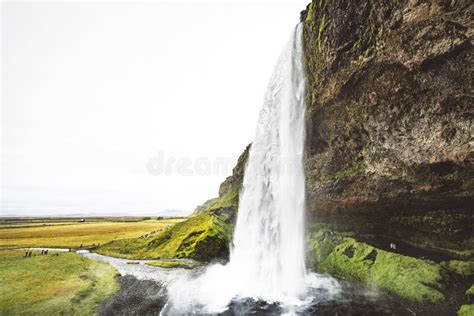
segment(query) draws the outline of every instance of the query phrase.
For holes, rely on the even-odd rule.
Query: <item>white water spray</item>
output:
[[[303,164],[304,134],[304,75],[302,49],[302,27],[298,25],[291,39],[279,60],[266,93],[265,100],[258,123],[256,136],[249,153],[249,158],[244,178],[244,188],[241,194],[237,221],[234,236],[234,247],[231,253],[230,262],[231,269],[242,277],[242,294],[267,300],[282,300],[285,296],[298,297],[305,289],[304,228],[303,224],[305,191]]]
[[[258,122],[256,136],[249,153],[248,164],[245,172],[233,242],[229,263],[224,266],[219,264],[209,267],[204,274],[196,278],[187,278],[173,284],[169,289],[170,298],[168,306],[164,309],[163,314],[200,313],[215,313],[224,311],[232,300],[250,298],[292,306],[304,304],[308,286],[330,288],[334,287],[332,281],[326,278],[317,278],[313,275],[306,276],[304,252],[304,216],[305,182],[303,169],[305,93],[305,85],[302,42],[302,24],[296,27],[287,46],[280,57],[270,81]]]

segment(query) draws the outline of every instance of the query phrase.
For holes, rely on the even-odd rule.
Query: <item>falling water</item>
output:
[[[231,268],[243,278],[242,293],[263,299],[280,300],[284,296],[297,297],[305,289],[304,228],[303,224],[305,191],[303,166],[304,132],[304,75],[302,49],[302,28],[298,24],[277,65],[268,87],[258,123],[256,136],[250,150],[248,163],[245,173],[234,239],[234,247],[231,253],[230,262]]]
[[[309,287],[333,287],[332,281],[312,274],[306,275],[304,252],[304,214],[305,184],[303,168],[305,93],[305,82],[303,64],[302,35],[302,25],[297,25],[287,46],[280,57],[270,81],[260,115],[255,138],[250,150],[241,193],[237,220],[229,263],[225,265],[216,264],[208,268],[204,274],[196,278],[187,278],[170,286],[169,290],[170,296],[169,305],[164,309],[163,314],[179,314],[184,312],[205,313],[224,312],[230,302],[241,299],[250,298],[256,301],[274,302],[291,306],[300,305]]]

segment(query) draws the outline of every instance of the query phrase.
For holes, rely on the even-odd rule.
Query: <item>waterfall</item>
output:
[[[211,266],[202,274],[196,277],[187,277],[169,286],[169,301],[161,314],[216,313],[225,311],[230,303],[236,300],[249,298],[257,301],[274,302],[282,306],[300,306],[313,299],[308,289],[316,289],[331,294],[336,287],[333,280],[313,274],[306,275],[304,252],[304,218],[305,184],[303,165],[305,104],[304,103],[305,85],[302,40],[302,27],[300,23],[295,29],[275,68],[268,87],[259,119],[255,138],[250,150],[241,193],[237,220],[229,263],[225,265],[217,264]]]
[[[250,150],[241,193],[238,214],[230,260],[231,270],[241,276],[243,283],[242,293],[263,299],[278,300],[283,296],[298,296],[305,288],[304,236],[304,214],[305,184],[303,166],[304,134],[304,88],[305,84],[303,64],[302,35],[302,25],[298,25],[282,54],[271,78],[260,115],[255,138]]]

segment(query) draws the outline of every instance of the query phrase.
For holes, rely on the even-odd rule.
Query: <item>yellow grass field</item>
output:
[[[100,220],[94,219],[92,220],[86,219],[86,222],[82,223],[73,220],[63,221],[56,221],[46,220],[42,223],[37,221],[32,222],[26,221],[22,224],[20,223],[4,224],[0,225],[0,248],[21,247],[79,247],[80,245],[87,246],[102,244],[113,240],[139,237],[148,233],[163,229],[177,222],[182,221],[182,219],[140,220],[114,220],[104,219]]]

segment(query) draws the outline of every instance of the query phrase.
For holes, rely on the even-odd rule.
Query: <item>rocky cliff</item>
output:
[[[374,285],[425,307],[411,306],[414,311],[428,312],[427,302],[431,303],[431,310],[452,315],[461,305],[473,299],[467,292],[473,281],[474,182],[472,121],[473,115],[473,1],[376,1],[314,0],[300,16],[303,23],[307,80],[307,143],[305,161],[307,186],[308,232],[309,257],[315,270]],[[473,312],[474,305],[464,305],[461,311]]]
[[[302,12],[308,85],[307,94],[307,138],[306,171],[309,213],[321,223],[328,223],[335,229],[360,233],[373,233],[470,257],[474,248],[473,229],[474,182],[472,121],[474,93],[473,88],[473,5],[471,1],[333,1],[315,0]]]

